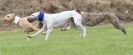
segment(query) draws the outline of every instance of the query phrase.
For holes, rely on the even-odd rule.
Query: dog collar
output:
[[[38,21],[42,22],[44,18],[44,12],[42,11],[40,11],[38,17]]]
[[[20,17],[17,16],[16,15],[13,23],[17,25],[19,23]]]

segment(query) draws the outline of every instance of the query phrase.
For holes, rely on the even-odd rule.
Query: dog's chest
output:
[[[22,18],[22,20],[21,18],[18,24],[18,26],[23,29],[31,28],[28,26],[32,25],[27,21],[27,18]]]
[[[61,26],[68,20],[72,17],[73,17],[74,14],[70,12],[63,12],[55,14],[45,15],[45,20],[43,20],[47,23],[48,22],[52,24],[54,26]]]

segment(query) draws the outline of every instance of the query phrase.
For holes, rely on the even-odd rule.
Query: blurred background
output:
[[[0,17],[1,19],[6,15],[10,13],[15,13],[21,17],[27,16],[32,14],[32,13],[43,9],[44,10],[46,11],[44,12],[51,13],[55,13],[67,10],[80,9],[82,11],[93,13],[94,12],[112,12],[116,14],[119,18],[121,20],[125,22],[132,22],[133,20],[133,0],[0,0]],[[3,25],[2,27],[2,21],[0,21],[0,27],[2,30]],[[129,11],[126,15],[125,12],[128,10]]]

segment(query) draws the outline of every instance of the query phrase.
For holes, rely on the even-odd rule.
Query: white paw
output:
[[[46,35],[46,32],[42,32],[43,35]]]
[[[48,38],[45,38],[45,40],[48,40]]]
[[[35,37],[32,35],[27,35],[28,39],[29,38]]]
[[[31,38],[27,37],[27,41],[30,41],[30,39]]]

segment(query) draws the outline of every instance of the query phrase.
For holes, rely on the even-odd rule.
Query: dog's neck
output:
[[[19,16],[15,16],[13,23],[17,25],[19,23],[20,17]]]

